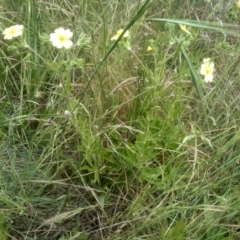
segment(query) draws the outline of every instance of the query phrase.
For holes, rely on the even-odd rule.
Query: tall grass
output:
[[[0,154],[0,239],[110,239],[152,240],[163,239],[239,239],[239,186],[240,176],[239,153],[240,134],[238,126],[240,118],[239,109],[238,25],[240,12],[234,1],[214,1],[201,3],[197,1],[145,1],[141,0],[115,1],[75,1],[51,1],[28,0],[21,2],[3,0],[1,8],[1,31],[12,25],[24,25],[23,35],[11,40],[1,39],[0,62],[1,74],[0,89],[0,143],[2,150]],[[49,34],[60,27],[73,31],[73,46],[69,49],[57,49],[50,43]],[[213,83],[205,83],[199,71],[204,58],[211,58],[215,65]],[[119,29],[123,29],[122,35],[115,41],[110,40]],[[181,29],[180,25],[186,25],[189,34]],[[122,36],[129,30],[129,37]]]

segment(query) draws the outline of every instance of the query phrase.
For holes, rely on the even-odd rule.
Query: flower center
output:
[[[120,37],[123,31],[121,30],[117,32],[117,36]]]
[[[63,35],[59,35],[58,38],[60,42],[64,42],[66,39],[67,38]]]
[[[16,33],[16,29],[11,29],[9,33],[10,35],[14,35]]]
[[[206,67],[205,71],[207,76],[209,74],[211,73],[211,68],[210,67]]]

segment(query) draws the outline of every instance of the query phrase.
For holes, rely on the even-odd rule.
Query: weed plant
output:
[[[0,72],[0,146],[0,239],[29,240],[38,239],[120,240],[124,239],[135,240],[229,240],[240,239],[240,149],[240,133],[239,32],[240,10],[235,0],[216,1],[178,0],[125,0],[121,1],[81,0],[27,0],[23,1],[3,0],[0,9],[1,27]],[[68,46],[62,48],[54,37],[60,27],[68,31]],[[22,33],[11,39],[6,39],[6,28],[17,25],[23,26]]]

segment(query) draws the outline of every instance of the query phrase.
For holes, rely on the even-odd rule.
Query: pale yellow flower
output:
[[[116,40],[122,35],[123,31],[123,29],[119,29],[121,30],[118,30],[116,35],[115,35],[109,40]],[[128,30],[124,33],[123,38],[127,38],[128,37],[130,33],[129,34],[129,30]]]
[[[43,93],[39,91],[38,90],[35,94],[36,99],[37,98],[41,98],[43,95]]]
[[[70,48],[73,44],[73,43],[70,39],[72,38],[73,34],[69,29],[66,29],[66,30],[61,27],[57,29],[54,31],[55,32],[50,34],[50,40],[52,43],[52,45],[58,48],[66,48],[66,49]]]
[[[24,29],[23,25],[14,25],[16,26],[12,26],[8,28],[7,28],[3,31],[4,39],[8,39],[8,40],[22,35],[23,31],[23,27]]]
[[[148,52],[150,52],[154,49],[150,46],[148,46],[147,49]]]
[[[147,52],[152,52],[152,53],[156,52],[155,48],[153,48],[150,46],[147,47]]]
[[[211,61],[210,58],[204,58],[203,60],[203,64],[201,66],[200,70],[200,74],[204,76],[204,80],[206,83],[214,81],[213,80],[214,64],[215,63]]]
[[[240,1],[236,2],[236,6],[239,10],[240,8]]]
[[[191,34],[187,29],[186,25],[181,25],[180,23],[180,26],[181,30],[188,34]]]
[[[65,109],[64,114],[65,116],[69,118],[71,118],[72,114],[70,111],[66,110]]]

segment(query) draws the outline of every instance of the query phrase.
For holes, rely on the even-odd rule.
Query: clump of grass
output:
[[[0,117],[1,121],[0,136],[1,154],[0,233],[1,239],[203,239],[239,239],[239,152],[238,148],[240,136],[239,132],[238,81],[238,36],[236,23],[239,19],[239,12],[234,2],[200,4],[196,1],[184,1],[180,6],[179,1],[97,1],[59,1],[34,1],[16,4],[10,1],[2,1],[1,30],[16,25],[24,25],[23,34],[11,40],[1,38],[2,46],[0,53],[1,80],[0,85],[1,101]],[[72,47],[65,49],[58,49],[52,45],[49,35],[60,27],[72,31]],[[201,62],[208,57],[214,63],[213,82],[206,83],[200,73]]]

